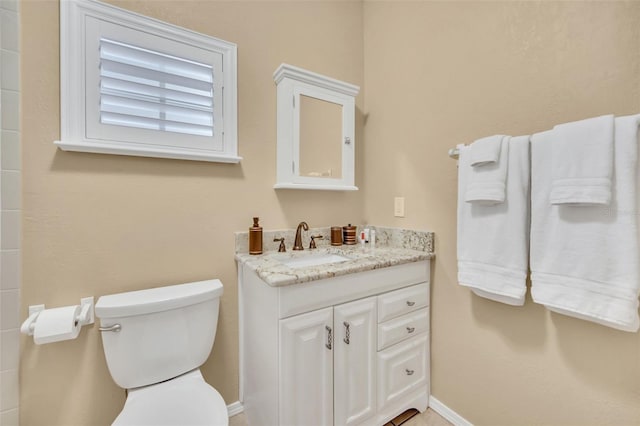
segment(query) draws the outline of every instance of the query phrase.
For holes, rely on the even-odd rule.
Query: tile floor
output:
[[[431,409],[426,409],[428,410],[410,419],[405,423],[401,426],[451,426],[453,425]],[[230,418],[229,426],[248,426],[244,414],[241,413]]]

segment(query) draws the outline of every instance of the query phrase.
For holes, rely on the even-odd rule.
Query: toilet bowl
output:
[[[220,394],[212,387],[205,382],[199,370],[195,370],[171,380],[157,384],[135,389],[129,390],[124,408],[112,424],[116,426],[146,425],[152,426],[189,425],[228,425],[228,418],[226,405]]]
[[[95,314],[99,318],[105,355],[109,371],[116,384],[128,390],[125,406],[112,424],[117,426],[140,425],[195,425],[228,426],[228,415],[226,405],[219,393],[205,381],[199,369],[209,356],[215,339],[220,297],[223,291],[222,283],[217,279],[110,295],[100,297],[95,307]]]

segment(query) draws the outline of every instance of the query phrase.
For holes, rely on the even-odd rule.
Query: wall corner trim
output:
[[[433,396],[431,395],[429,399],[429,407],[434,411],[456,426],[473,426],[473,424],[464,418]]]

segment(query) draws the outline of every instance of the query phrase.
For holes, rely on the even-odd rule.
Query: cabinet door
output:
[[[280,320],[280,354],[279,358],[280,379],[279,412],[281,426],[320,425],[333,425],[333,307],[320,310]]]
[[[428,345],[429,334],[425,333],[392,346],[378,353],[378,406],[381,411],[394,404],[401,402],[404,397],[413,392],[421,389],[428,393],[429,368]]]
[[[336,332],[334,362],[335,397],[334,401],[335,421],[336,426],[361,424],[376,413],[376,383],[375,376],[376,354],[376,329],[377,325],[376,304],[376,297],[369,298],[334,307],[334,324]]]

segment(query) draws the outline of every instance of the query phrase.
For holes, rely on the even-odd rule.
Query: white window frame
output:
[[[98,153],[229,163],[238,163],[242,158],[238,156],[237,129],[237,48],[235,44],[131,12],[94,0],[61,0],[60,5],[60,42],[61,140],[53,142],[62,150]],[[129,136],[123,140],[104,139],[88,135],[87,116],[100,117],[93,112],[89,115],[87,107],[99,109],[99,105],[87,105],[87,73],[94,72],[99,75],[99,69],[88,63],[85,51],[88,36],[85,23],[87,19],[96,19],[123,27],[127,30],[140,31],[141,35],[164,38],[170,41],[222,55],[222,84],[223,88],[222,117],[224,132],[221,143],[199,146],[180,146],[180,139],[185,137],[175,132],[175,144],[160,144],[148,143],[154,134],[162,133],[166,140],[166,132],[155,130],[142,130],[152,136],[132,143],[133,135],[142,129],[115,126]],[[163,52],[179,56],[181,52]]]

